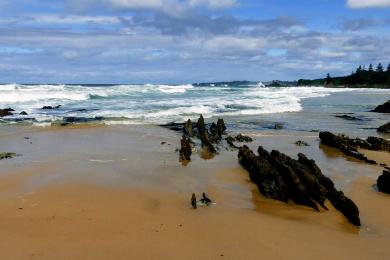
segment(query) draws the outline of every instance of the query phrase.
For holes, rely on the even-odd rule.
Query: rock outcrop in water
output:
[[[44,106],[40,109],[45,110],[50,110],[57,109],[61,107],[61,105],[56,105],[58,106]]]
[[[381,126],[377,129],[377,132],[381,133],[385,133],[390,134],[390,122],[387,123]]]
[[[303,154],[298,154],[298,160],[293,159],[286,155],[275,150],[270,153],[260,146],[258,149],[258,156],[245,145],[239,148],[238,158],[241,165],[249,172],[250,178],[258,187],[260,192],[266,197],[286,202],[290,199],[298,204],[310,207],[318,211],[318,205],[326,209],[325,202],[327,198],[333,205],[337,209],[354,225],[360,226],[359,210],[353,201],[346,197],[343,192],[336,189],[332,180],[323,175],[321,171],[314,161],[309,159]]]
[[[340,150],[345,154],[355,158],[366,162],[372,164],[376,164],[376,162],[367,158],[364,154],[360,153],[357,149],[358,148],[377,151],[385,151],[390,152],[390,141],[381,138],[375,137],[369,137],[365,140],[358,138],[350,138],[344,135],[336,135],[332,133],[328,132],[320,132],[319,136],[321,140],[321,143],[326,145]]]
[[[13,115],[12,112],[13,111],[15,110],[8,108],[4,109],[0,109],[0,117],[10,116]]]
[[[379,105],[373,110],[372,111],[372,112],[383,113],[390,113],[390,100],[388,100],[388,101],[381,105]]]
[[[390,170],[384,170],[382,175],[378,177],[377,182],[377,186],[379,191],[390,194]]]

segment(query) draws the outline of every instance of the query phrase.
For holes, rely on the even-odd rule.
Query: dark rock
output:
[[[390,194],[390,170],[384,170],[382,175],[378,177],[377,182],[378,190],[382,192]]]
[[[271,154],[260,146],[258,149],[258,155],[256,155],[245,145],[240,148],[238,156],[240,164],[249,172],[250,178],[258,187],[261,193],[266,197],[286,202],[291,199],[296,203],[310,207],[318,211],[318,204],[326,209],[325,202],[327,198],[353,225],[360,226],[359,211],[356,205],[340,191],[336,190],[335,186],[331,179],[323,175],[321,171],[314,161],[309,159],[303,154],[298,154],[298,160],[293,159],[286,155],[277,151],[272,151]]]
[[[188,120],[185,124],[184,122],[184,126],[183,130],[186,135],[190,137],[193,137],[194,136],[193,129],[193,124],[191,120],[189,118]]]
[[[238,149],[239,147],[234,144],[235,138],[231,136],[227,136],[225,139],[229,146],[233,148]]]
[[[197,209],[197,199],[195,193],[193,193],[191,199],[191,204],[193,208],[193,209]]]
[[[28,115],[28,113],[24,111],[23,111],[19,114],[22,115]]]
[[[44,110],[48,110],[57,109],[61,107],[61,105],[56,105],[58,106],[44,106],[40,109]]]
[[[236,137],[235,135],[235,140],[239,142],[252,142],[253,140],[251,137],[240,134],[239,133]]]
[[[362,121],[362,119],[354,116],[346,115],[336,115],[335,117],[347,120],[354,121]]]
[[[160,126],[168,129],[174,131],[179,132],[183,132],[183,124],[181,123],[175,123],[174,122],[170,123],[161,125]]]
[[[211,135],[214,136],[218,136],[218,133],[217,126],[213,121],[212,124],[210,126],[209,130]]]
[[[10,112],[14,112],[15,110],[11,108],[5,108],[4,111]]]
[[[0,109],[0,117],[10,116],[13,115],[11,112],[6,109]]]
[[[372,150],[385,151],[390,152],[390,141],[388,141],[382,138],[376,137],[368,137],[367,140],[367,142],[372,146],[367,149]]]
[[[212,200],[211,199],[207,197],[207,196],[203,191],[202,196],[202,200],[201,198],[200,202],[208,206],[212,203]]]
[[[15,153],[11,153],[7,152],[5,153],[0,153],[0,160],[5,159],[9,159],[15,157],[16,155]]]
[[[376,162],[367,158],[364,154],[358,152],[357,148],[359,148],[377,151],[381,150],[390,152],[390,141],[381,138],[375,137],[369,137],[365,140],[357,138],[350,138],[346,136],[342,135],[335,135],[329,132],[320,132],[319,136],[321,140],[321,143],[340,150],[345,154],[360,160],[366,161],[368,163],[372,164],[376,164]]]
[[[191,146],[190,139],[184,135],[183,136],[181,140],[181,148],[179,152],[180,152],[180,160],[183,161],[190,161],[191,159],[192,150]]]
[[[306,142],[301,140],[299,140],[295,142],[295,145],[300,146],[308,146],[310,145]]]
[[[204,118],[201,114],[199,120],[198,118],[197,127],[199,137],[202,143],[202,146],[206,147],[211,153],[216,153],[216,150],[212,143],[210,141],[208,136],[208,132],[205,126]]]
[[[387,123],[379,127],[377,130],[379,133],[386,133],[390,134],[390,122]]]
[[[284,128],[283,124],[279,123],[275,123],[274,128],[276,130],[280,130]]]
[[[390,100],[388,100],[388,101],[381,105],[379,105],[373,110],[372,111],[372,112],[383,113],[390,113]]]
[[[224,120],[220,118],[220,119],[217,120],[217,135],[220,137],[224,134],[227,129],[225,125]]]

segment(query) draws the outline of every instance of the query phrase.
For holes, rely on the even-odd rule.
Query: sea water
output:
[[[156,84],[132,85],[30,85],[12,84],[0,85],[0,108],[11,108],[15,110],[14,115],[1,118],[0,124],[30,124],[40,126],[46,126],[63,122],[92,122],[106,124],[163,124],[173,122],[183,122],[189,118],[196,119],[201,113],[206,118],[223,117],[232,127],[250,129],[265,129],[280,128],[302,131],[335,130],[341,132],[353,130],[356,135],[367,135],[375,133],[375,128],[381,124],[390,120],[388,115],[373,113],[368,111],[390,98],[390,89],[368,89],[313,87],[265,87],[261,84],[249,84],[225,83],[227,84],[177,85],[160,85]],[[43,110],[43,106],[58,106],[62,106],[57,109]],[[354,118],[349,120],[337,117],[341,115],[348,115]],[[29,115],[18,115],[24,110]]]

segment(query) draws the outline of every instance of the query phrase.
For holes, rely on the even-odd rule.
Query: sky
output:
[[[160,83],[172,84],[240,80],[268,81],[276,79],[289,80],[324,77],[328,72],[333,76],[348,74],[359,65],[382,62],[386,67],[390,60],[390,0],[245,0],[0,0],[0,82],[7,83]]]

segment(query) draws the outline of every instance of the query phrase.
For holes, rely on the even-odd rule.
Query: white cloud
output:
[[[205,6],[211,8],[228,8],[233,6],[237,3],[236,2],[235,0],[189,0],[188,3],[191,6]]]
[[[73,7],[75,9],[80,11],[95,7],[99,5],[113,10],[151,10],[158,11],[171,14],[178,14],[184,11],[190,10],[194,8],[200,8],[217,9],[233,7],[236,3],[237,0],[66,0],[69,6]]]
[[[390,7],[390,0],[348,0],[347,5],[352,8],[377,8]]]

